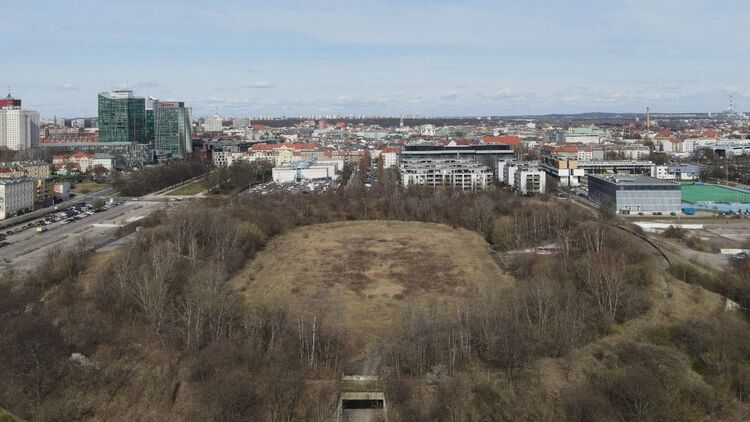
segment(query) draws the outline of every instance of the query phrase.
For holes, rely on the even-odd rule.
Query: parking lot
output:
[[[51,213],[30,222],[4,229],[1,236],[3,245],[0,249],[0,268],[11,267],[22,270],[33,268],[37,264],[50,252],[55,249],[62,251],[76,246],[79,242],[84,241],[92,248],[102,246],[115,239],[117,228],[128,223],[144,217],[159,208],[168,204],[158,202],[114,202],[96,209],[90,204],[84,204],[61,211]]]
[[[334,181],[303,181],[301,182],[297,182],[279,183],[271,182],[255,185],[248,189],[245,193],[250,194],[260,194],[265,195],[272,192],[301,193],[324,192],[336,185]]]

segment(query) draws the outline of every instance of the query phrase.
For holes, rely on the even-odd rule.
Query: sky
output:
[[[731,94],[737,110],[750,110],[750,55],[748,51],[750,4],[747,0],[383,0],[360,2],[329,0],[303,1],[181,0],[0,0],[3,23],[0,27],[0,86],[24,100],[24,107],[37,110],[45,117],[97,116],[97,92],[128,87],[137,95],[185,101],[196,117],[216,113],[227,116],[390,115],[468,116],[598,112],[643,112],[648,105],[653,112],[705,112],[726,110]]]

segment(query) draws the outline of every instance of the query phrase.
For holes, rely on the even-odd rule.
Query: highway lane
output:
[[[102,246],[114,240],[118,226],[146,216],[160,208],[170,206],[166,203],[152,202],[127,202],[122,205],[114,207],[110,209],[64,225],[60,222],[47,226],[48,231],[38,234],[34,228],[7,237],[7,241],[12,244],[0,249],[0,270],[11,267],[18,270],[28,270],[33,268],[41,262],[51,252],[56,249],[63,251],[69,250],[76,247],[81,241],[85,241],[90,247]]]

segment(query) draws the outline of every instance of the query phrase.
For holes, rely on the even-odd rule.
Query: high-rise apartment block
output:
[[[17,151],[24,150],[38,146],[39,142],[39,114],[35,111],[23,110],[17,106],[7,106],[0,108],[0,148],[3,148]]]

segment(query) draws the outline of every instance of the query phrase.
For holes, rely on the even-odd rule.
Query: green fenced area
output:
[[[704,202],[727,203],[750,203],[750,192],[745,192],[728,188],[722,186],[705,184],[701,185],[697,184],[683,184],[681,188],[682,201],[690,203]]]

